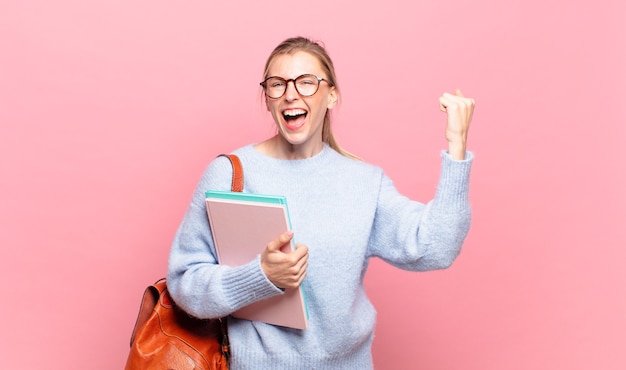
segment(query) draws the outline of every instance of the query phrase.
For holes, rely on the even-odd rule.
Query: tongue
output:
[[[292,130],[296,130],[303,126],[305,122],[306,114],[302,114],[294,117],[290,117],[284,121],[287,123],[285,124],[287,129]]]

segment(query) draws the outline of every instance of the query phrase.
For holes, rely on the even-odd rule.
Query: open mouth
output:
[[[306,110],[300,109],[291,109],[293,110],[288,110],[283,112],[283,116],[285,120],[285,121],[290,122],[305,118],[307,114]]]

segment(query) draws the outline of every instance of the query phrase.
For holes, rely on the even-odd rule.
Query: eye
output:
[[[266,88],[281,88],[285,85],[285,81],[281,78],[277,77],[271,77],[267,79],[265,83]]]
[[[298,84],[303,86],[312,85],[316,85],[317,83],[317,78],[314,76],[306,75],[298,78],[297,81]]]

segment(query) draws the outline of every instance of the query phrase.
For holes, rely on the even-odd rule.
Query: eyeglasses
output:
[[[263,87],[266,96],[272,99],[277,99],[283,96],[285,93],[289,82],[294,82],[294,86],[296,90],[301,96],[306,97],[314,95],[318,91],[320,83],[323,81],[327,82],[329,86],[333,86],[333,84],[323,78],[321,78],[311,74],[304,74],[292,79],[286,80],[280,77],[273,76],[269,77],[259,84]]]

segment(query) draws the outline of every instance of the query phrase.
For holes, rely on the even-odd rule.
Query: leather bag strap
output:
[[[227,157],[230,161],[233,169],[233,173],[231,185],[231,192],[243,192],[243,170],[242,165],[240,160],[237,155],[231,154],[220,154],[219,156]]]

